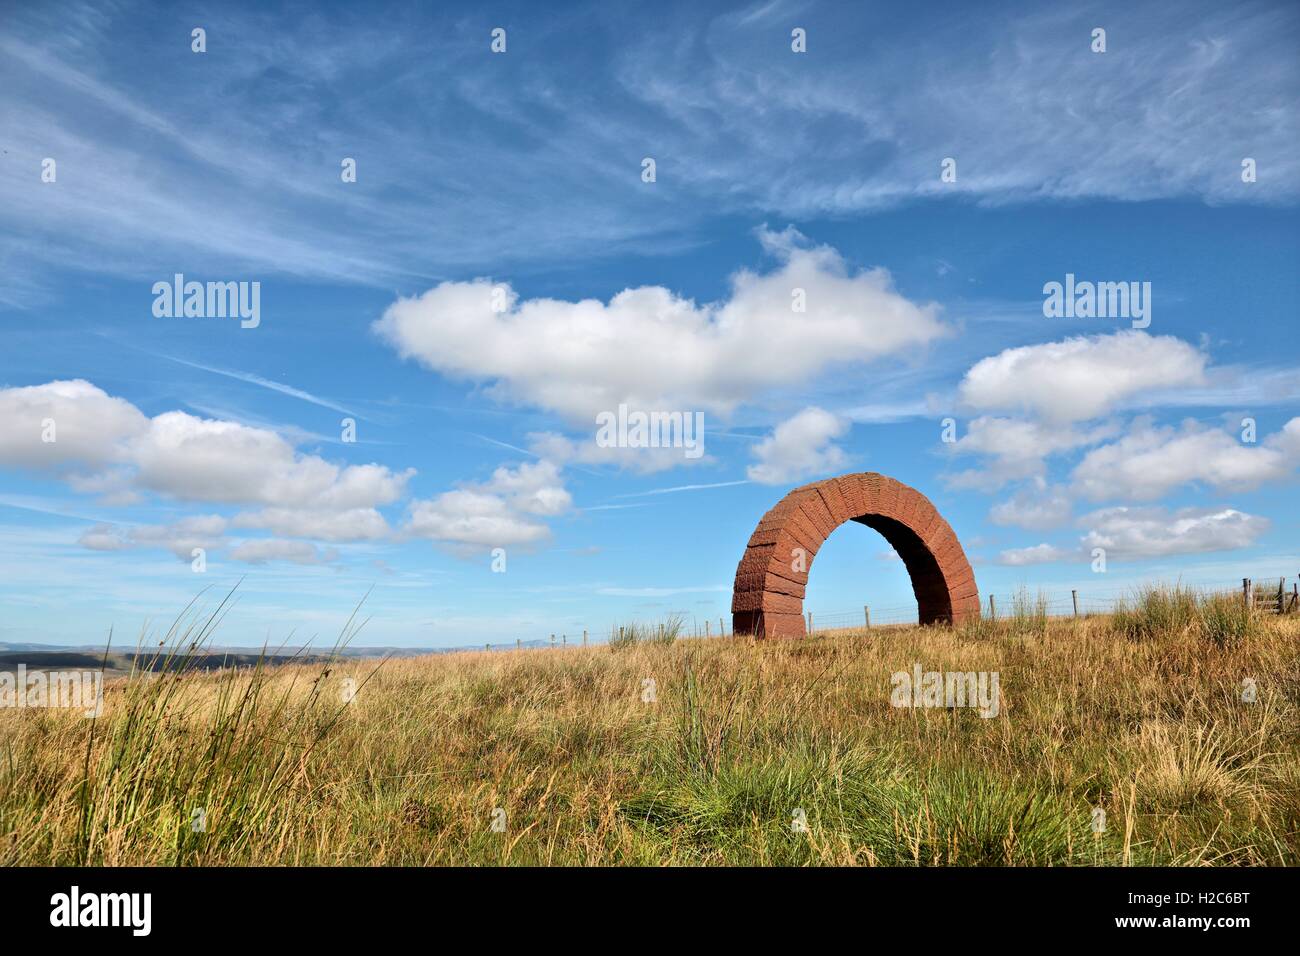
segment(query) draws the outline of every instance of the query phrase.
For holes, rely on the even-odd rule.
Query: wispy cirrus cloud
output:
[[[1112,4],[1029,14],[1011,7],[947,12],[920,25],[895,16],[887,24],[842,4],[801,10],[811,43],[804,56],[789,52],[789,14],[765,13],[766,5],[675,13],[672,30],[628,29],[622,15],[593,2],[580,11],[584,31],[616,33],[619,42],[574,44],[571,20],[516,10],[511,31],[532,50],[565,49],[563,57],[492,56],[483,24],[449,10],[389,6],[319,10],[309,21],[270,9],[232,6],[207,17],[212,54],[189,51],[190,18],[160,4],[146,17],[101,17],[80,4],[47,4],[10,12],[0,44],[7,65],[0,106],[8,150],[0,183],[0,222],[21,228],[9,254],[32,270],[66,268],[69,262],[118,275],[153,274],[187,262],[375,285],[575,257],[690,248],[708,215],[737,214],[793,218],[866,211],[947,195],[988,203],[1096,199],[1292,203],[1300,196],[1297,116],[1289,107],[1300,73],[1293,52],[1300,20],[1292,5],[1244,4],[1227,9],[1204,1],[1187,7],[1175,32],[1159,10]],[[1098,22],[1109,23],[1110,47],[1102,56],[1089,51],[1089,32]],[[1241,183],[1241,143],[1260,164],[1257,183]],[[662,172],[653,186],[640,182],[640,161],[654,152]],[[344,156],[358,160],[358,182],[344,185],[338,174]],[[58,186],[39,182],[44,157],[59,161]],[[958,161],[957,181],[939,182],[939,160]],[[121,49],[144,51],[151,68],[112,55]],[[8,301],[30,302],[40,280]]]
[[[159,356],[181,365],[255,385],[268,390],[349,415],[356,415],[346,407],[326,398],[321,397],[301,389],[251,373],[219,368],[171,356]]]

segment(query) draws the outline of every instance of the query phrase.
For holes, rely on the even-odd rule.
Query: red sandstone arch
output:
[[[802,606],[809,572],[818,549],[834,530],[849,519],[879,531],[902,558],[912,580],[921,623],[958,622],[980,615],[980,602],[973,572],[955,533],[924,495],[904,484],[877,473],[858,473],[822,480],[792,490],[765,515],[751,537],[737,570],[732,603],[734,633],[768,637],[803,636],[807,632]],[[803,550],[802,571],[798,548]]]

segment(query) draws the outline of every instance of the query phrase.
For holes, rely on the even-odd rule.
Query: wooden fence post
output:
[[[1073,615],[1076,619],[1078,616],[1078,605],[1077,590],[1072,588]]]
[[[813,633],[813,616],[810,610],[807,614],[807,632],[810,637]]]
[[[588,633],[586,629],[584,629],[583,632],[582,642],[583,646],[586,646],[588,641]]]
[[[996,611],[995,606],[994,595],[990,593],[989,598],[989,603],[990,619],[996,619]]]
[[[869,630],[871,626],[869,612],[869,606],[864,604],[864,614],[865,628]]]
[[[1250,589],[1250,580],[1247,578],[1243,578],[1242,580],[1243,602],[1249,608],[1251,604]]]

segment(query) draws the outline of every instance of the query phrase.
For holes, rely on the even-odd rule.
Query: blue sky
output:
[[[1029,589],[1101,599],[1156,577],[1213,585],[1296,574],[1300,367],[1295,351],[1300,182],[1300,13],[1293,4],[958,4],[890,9],[777,1],[727,5],[369,5],[6,5],[0,39],[0,641],[90,642],[168,619],[201,588],[244,584],[220,637],[229,644],[330,635],[369,589],[366,643],[453,646],[570,635],[671,613],[728,623],[734,568],[757,519],[791,487],[833,473],[880,470],[927,493],[961,536],[983,593]],[[872,604],[883,618],[915,611],[905,572],[873,531],[842,527],[817,557],[805,607],[826,616]],[[595,416],[619,406],[705,415],[705,454],[597,445]],[[260,321],[155,316],[153,286],[181,273],[189,280],[260,283]],[[1044,284],[1078,280],[1151,283],[1150,320],[1045,317]],[[1106,573],[1092,571],[1094,547],[1106,549]],[[793,29],[806,30],[806,53],[791,50]]]

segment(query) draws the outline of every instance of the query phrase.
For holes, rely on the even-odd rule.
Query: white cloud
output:
[[[399,500],[413,471],[397,472],[378,464],[339,466],[314,455],[303,454],[273,430],[169,410],[150,419],[128,402],[80,379],[22,388],[0,389],[0,417],[10,425],[0,432],[0,466],[60,474],[74,490],[100,495],[113,504],[139,501],[147,491],[182,501],[267,506],[258,525],[253,517],[243,516],[241,527],[269,527],[279,532],[337,540],[381,537],[387,528],[375,508]],[[44,442],[46,419],[54,419],[54,442]],[[100,534],[90,536],[91,547],[111,544]]]
[[[594,427],[595,415],[624,403],[634,408],[679,411],[705,410],[724,415],[766,389],[801,384],[836,364],[861,363],[923,346],[946,333],[934,305],[917,306],[894,290],[889,274],[881,269],[853,273],[835,249],[808,246],[793,228],[779,233],[761,229],[758,235],[766,250],[779,259],[779,267],[765,275],[743,270],[732,276],[730,295],[724,302],[700,305],[657,285],[622,290],[609,301],[521,300],[507,284],[504,312],[492,310],[492,281],[445,282],[414,299],[399,299],[374,325],[374,330],[402,355],[452,378],[489,383],[489,391],[501,398],[558,412],[576,424]],[[795,289],[806,295],[806,312],[793,311]]]
[[[1003,550],[999,556],[998,563],[1011,566],[1023,566],[1042,563],[1049,563],[1062,560],[1071,556],[1073,552],[1044,543],[1038,545],[1024,548]]]
[[[503,547],[515,545],[532,545],[548,540],[550,533],[547,526],[512,511],[503,499],[495,495],[462,490],[455,490],[440,494],[435,499],[413,502],[407,528],[413,535],[458,546]]]
[[[1105,548],[1108,558],[1143,558],[1231,550],[1251,546],[1271,525],[1266,518],[1246,514],[1235,509],[1207,510],[1190,508],[1171,513],[1165,508],[1153,507],[1143,508],[1117,507],[1098,511],[1083,517],[1079,523],[1091,529],[1081,540],[1085,549]]]
[[[845,435],[850,426],[848,421],[816,406],[805,409],[776,426],[772,434],[753,446],[753,453],[759,462],[748,467],[747,475],[750,480],[764,484],[786,484],[806,478],[823,476],[841,471],[846,454],[831,441]]]
[[[1043,478],[1046,472],[1046,457],[1094,444],[1113,436],[1119,427],[1113,423],[1104,423],[1088,429],[1062,424],[1047,424],[1031,420],[988,416],[980,416],[968,424],[964,435],[948,447],[951,455],[978,454],[990,458],[978,468],[948,476],[947,482],[954,487],[994,491],[1011,481]]]
[[[268,508],[239,514],[231,522],[233,527],[265,529],[278,536],[311,538],[330,541],[380,540],[389,536],[390,529],[382,514],[373,508],[352,508],[335,511],[323,509]]]
[[[550,538],[548,525],[535,519],[562,514],[572,506],[571,497],[561,483],[558,467],[546,460],[522,465],[514,469],[503,467],[496,469],[490,481],[443,493],[432,499],[413,501],[405,530],[410,534],[448,546],[456,553],[467,556],[485,548],[538,545]]]
[[[274,539],[256,539],[243,542],[230,551],[229,558],[251,564],[264,564],[270,561],[285,561],[296,564],[307,565],[330,563],[338,559],[338,552],[333,549],[321,550],[308,542]]]
[[[106,523],[96,524],[83,533],[78,542],[85,548],[98,551],[122,551],[140,548],[157,548],[167,550],[184,562],[192,561],[194,549],[201,549],[212,554],[219,553],[225,532],[233,523],[218,514],[187,517],[165,525],[146,525],[122,527]],[[340,554],[334,549],[321,550],[309,542],[269,538],[245,540],[229,550],[227,557],[231,560],[260,565],[273,561],[284,561],[303,565],[329,563],[337,560]]]
[[[966,373],[958,388],[962,403],[979,411],[1010,410],[1028,412],[1050,422],[1063,423],[1083,421],[1104,415],[1133,397],[1156,390],[1205,384],[1206,356],[1196,348],[1172,336],[1154,336],[1132,329],[1109,334],[1067,338],[1063,341],[1012,348],[979,361]]]
[[[116,526],[108,523],[98,523],[83,533],[78,542],[83,546],[91,550],[104,551],[116,551],[125,550],[133,546],[128,537],[123,535]]]
[[[0,389],[0,413],[16,424],[0,435],[0,464],[37,471],[51,468],[80,469],[70,480],[85,490],[152,490],[183,500],[331,508],[371,507],[396,501],[413,471],[398,473],[376,464],[339,467],[313,455],[303,455],[274,431],[227,421],[199,418],[180,411],[165,412],[149,420],[127,401],[110,396],[89,382],[74,380],[24,388]],[[44,418],[55,420],[55,442],[42,441]]]
[[[193,549],[214,550],[219,544],[227,526],[226,519],[218,515],[190,516],[165,525],[142,525],[123,528],[109,523],[97,523],[82,534],[77,542],[87,549],[99,551],[122,551],[134,548],[160,548],[170,552],[183,561],[191,561]]]
[[[130,459],[137,469],[133,480],[138,486],[183,500],[261,504],[284,507],[351,509],[391,503],[399,498],[413,470],[395,474],[386,467],[374,464],[339,467],[317,456],[300,454],[276,432],[231,422],[198,418],[175,410],[154,417],[147,432],[130,443]]]
[[[72,467],[96,469],[123,462],[127,458],[126,441],[148,430],[149,420],[128,401],[110,396],[89,382],[79,379],[51,382],[36,386],[0,389],[0,464],[31,470],[61,470]],[[46,420],[53,420],[53,442],[42,441],[46,431]]]
[[[194,547],[217,549],[227,526],[268,530],[278,538],[246,540],[229,551],[231,559],[261,563],[277,559],[306,564],[334,561],[337,553],[294,538],[340,541],[380,540],[393,534],[378,507],[401,499],[414,469],[399,473],[379,464],[339,466],[314,455],[303,454],[274,430],[170,411],[148,419],[127,401],[112,397],[86,381],[71,381],[18,389],[0,389],[0,410],[19,426],[0,433],[0,465],[41,472],[56,470],[74,489],[107,496],[116,501],[138,500],[148,491],[182,501],[264,506],[229,519],[215,515],[186,518],[170,524],[123,527],[101,522],[84,532],[79,543],[92,550],[113,551],[149,547],[163,548],[187,560]],[[496,469],[489,480],[411,504],[406,532],[457,547],[531,545],[547,540],[551,532],[540,519],[565,514],[573,505],[555,462],[545,460]],[[56,417],[56,443],[41,442],[43,419]]]
[[[1062,548],[1046,543],[1000,552],[998,563],[1015,567],[1070,559],[1087,560],[1095,547],[1104,549],[1109,560],[1140,559],[1233,550],[1251,546],[1270,528],[1270,520],[1231,508],[1215,509],[1186,508],[1174,511],[1161,507],[1137,507],[1122,506],[1095,511],[1078,519],[1078,526],[1088,529],[1080,539],[1078,548]]]
[[[995,505],[990,512],[990,520],[997,525],[1012,526],[1033,530],[1046,530],[1062,526],[1069,521],[1072,510],[1072,502],[1068,493],[1061,486],[1047,486],[1045,482],[1041,482],[1032,487],[1019,490],[1008,500]]]
[[[1156,498],[1188,482],[1203,482],[1218,490],[1248,490],[1265,482],[1281,480],[1291,476],[1300,462],[1300,417],[1289,420],[1281,431],[1256,444],[1243,444],[1232,432],[1204,427],[1193,421],[1184,422],[1181,428],[1157,427],[1147,417],[1136,420],[1130,432],[1116,442],[1091,450],[1073,470],[1072,478],[1079,492],[1093,501],[1126,496],[1142,501]]]
[[[531,515],[542,516],[556,516],[569,510],[573,502],[568,491],[563,487],[558,467],[552,462],[543,460],[519,465],[514,469],[504,466],[498,467],[485,487],[486,491],[499,495],[514,509]]]

